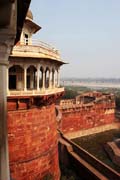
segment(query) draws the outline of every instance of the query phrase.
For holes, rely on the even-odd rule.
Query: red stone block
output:
[[[8,102],[7,104],[7,108],[9,111],[12,110],[16,110],[16,102],[12,101],[14,102]]]

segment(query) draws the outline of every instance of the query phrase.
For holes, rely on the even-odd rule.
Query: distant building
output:
[[[18,180],[32,180],[52,177],[53,179],[58,180],[60,176],[58,157],[57,130],[57,126],[55,108],[55,101],[62,96],[65,89],[59,86],[60,78],[60,66],[65,63],[62,61],[58,50],[47,44],[38,40],[33,40],[32,35],[42,28],[33,21],[33,16],[30,10],[29,10],[26,17],[20,40],[14,48],[9,58],[9,64],[7,70],[7,95],[8,117],[8,131],[10,166],[10,170],[12,178]]]

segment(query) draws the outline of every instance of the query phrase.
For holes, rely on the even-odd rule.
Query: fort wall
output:
[[[68,134],[82,130],[93,129],[91,128],[99,127],[101,126],[110,124],[114,122],[115,120],[115,103],[113,95],[107,95],[97,94],[97,98],[93,93],[93,97],[91,94],[91,96],[87,95],[86,97],[88,98],[85,99],[85,95],[80,97],[82,100],[78,101],[78,97],[76,98],[77,100],[67,100],[61,101],[60,106],[60,107],[62,114],[62,118],[60,126],[61,126],[60,129],[61,129],[63,133]],[[86,99],[87,99],[88,102],[86,104]],[[83,97],[84,97],[84,101],[83,102]],[[94,97],[93,99],[91,98]]]
[[[43,179],[46,177],[51,177],[56,180],[58,180],[60,176],[58,156],[58,141],[56,116],[55,111],[55,107],[54,103],[45,105],[46,106],[42,105],[41,107],[36,106],[33,102],[33,106],[29,107],[29,109],[26,108],[25,103],[20,103],[20,100],[19,103],[19,107],[16,106],[16,100],[12,99],[9,101],[8,99],[8,114],[7,112],[8,120],[8,133],[9,147],[10,169],[11,176],[13,179],[22,180],[38,180]]]

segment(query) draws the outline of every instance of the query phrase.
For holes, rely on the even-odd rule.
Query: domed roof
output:
[[[33,20],[33,15],[30,9],[29,9],[27,13],[26,18],[27,18],[31,20]]]

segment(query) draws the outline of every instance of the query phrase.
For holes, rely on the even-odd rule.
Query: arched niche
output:
[[[28,67],[27,70],[27,89],[32,89],[30,90],[35,89],[36,89],[36,78],[37,80],[36,75],[37,77],[36,71],[37,71],[35,67],[32,65]]]
[[[24,77],[23,79],[24,75],[24,71],[23,68],[19,65],[13,65],[13,66],[9,68],[9,89],[12,90],[23,90],[24,86],[24,79],[23,81]]]

